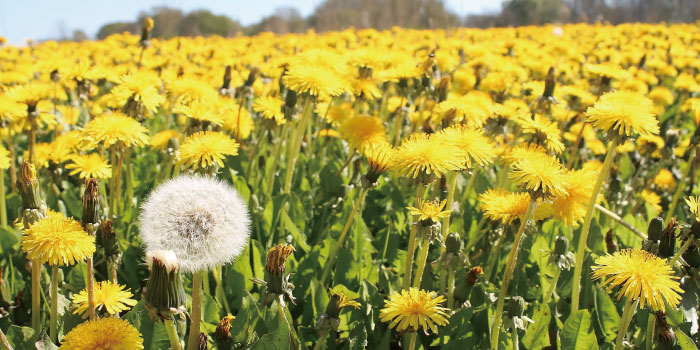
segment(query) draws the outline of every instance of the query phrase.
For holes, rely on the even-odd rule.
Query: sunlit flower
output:
[[[97,312],[104,311],[110,315],[116,315],[123,311],[128,310],[137,304],[137,301],[130,298],[134,295],[126,289],[125,291],[125,286],[113,283],[110,281],[105,281],[101,282],[97,282],[94,287],[94,294],[95,308]],[[80,293],[74,295],[72,300],[73,304],[73,314],[81,314],[83,318],[87,318],[88,314],[88,294],[87,289],[83,289]]]
[[[108,112],[96,118],[88,123],[83,130],[85,141],[90,147],[95,147],[101,143],[106,148],[118,143],[122,144],[127,147],[136,146],[143,146],[148,143],[149,139],[146,128],[134,119],[127,116],[120,112]]]
[[[152,136],[150,142],[150,146],[155,149],[164,150],[168,145],[171,139],[175,138],[176,139],[180,139],[180,135],[178,131],[170,129],[168,130],[164,130]]]
[[[416,179],[419,175],[428,177],[433,176],[438,177],[449,171],[462,169],[465,165],[463,153],[456,146],[448,144],[441,139],[437,137],[422,133],[410,135],[396,150],[393,169]]]
[[[71,170],[69,174],[70,176],[78,174],[81,179],[87,178],[106,179],[112,177],[112,168],[105,159],[101,157],[96,152],[91,154],[83,155],[73,155],[71,158],[71,163],[66,164],[66,169]]]
[[[599,176],[597,172],[592,170],[582,169],[583,170],[568,171],[565,176],[566,178],[566,184],[565,186],[566,194],[558,197],[552,202],[553,216],[562,220],[567,225],[573,225],[582,220],[586,214],[586,207],[590,201],[590,197],[593,192],[594,184],[592,180]]]
[[[283,78],[284,84],[291,89],[299,93],[307,93],[313,96],[337,96],[342,94],[348,90],[346,82],[334,70],[321,66],[313,66],[305,64],[297,64],[292,66]]]
[[[260,113],[264,118],[269,119],[273,119],[278,124],[282,124],[285,122],[284,115],[282,108],[284,101],[276,97],[258,97],[253,103],[252,107],[254,111]]]
[[[651,253],[637,249],[625,249],[615,253],[597,258],[593,267],[593,279],[604,279],[603,284],[608,285],[608,291],[619,287],[617,295],[618,299],[624,296],[633,301],[639,301],[640,309],[648,305],[655,311],[665,311],[665,302],[675,308],[681,301],[680,293],[684,291],[679,287],[678,277],[674,277],[672,267],[668,265],[666,259],[662,259]]]
[[[558,124],[538,114],[536,114],[533,119],[529,115],[516,119],[516,121],[521,127],[523,133],[532,137],[534,142],[545,146],[550,151],[558,154],[564,150],[564,145],[561,139],[561,133]]]
[[[662,209],[660,205],[661,201],[661,199],[657,193],[648,190],[646,189],[640,193],[640,197],[653,208],[656,213],[660,213]]]
[[[59,214],[54,215],[50,215],[30,225],[29,229],[25,230],[21,240],[22,244],[22,249],[27,255],[29,259],[36,260],[41,264],[46,263],[52,266],[62,266],[71,265],[84,260],[95,252],[95,238],[89,235],[83,229],[79,222]]]
[[[695,215],[696,221],[700,222],[700,197],[696,196],[691,196],[689,197],[685,197],[684,199],[689,208],[690,211]]]
[[[108,317],[106,318],[100,318],[83,323],[72,329],[63,339],[60,350],[87,350],[108,349],[131,350],[143,350],[143,340],[139,331],[126,321],[118,318]]]
[[[658,174],[653,178],[653,184],[659,189],[663,191],[671,191],[675,189],[676,185],[676,181],[672,172],[667,169],[660,169]]]
[[[543,154],[535,153],[527,157],[515,160],[512,166],[512,170],[510,177],[514,180],[516,184],[521,184],[529,191],[540,194],[545,197],[557,197],[566,195],[566,182],[565,169],[556,158]]]
[[[186,138],[180,148],[180,152],[181,160],[186,163],[187,167],[197,170],[199,168],[208,168],[214,165],[218,165],[220,167],[224,167],[223,160],[227,155],[238,155],[238,143],[223,133],[205,131],[196,133]]]
[[[658,134],[659,130],[658,121],[653,113],[653,102],[649,99],[639,94],[628,91],[617,91],[604,94],[594,105],[586,110],[587,121],[591,123],[596,127],[605,131],[616,132],[620,135],[629,136],[634,132],[644,135]]]
[[[356,116],[342,123],[339,130],[341,135],[348,143],[352,149],[360,150],[364,149],[367,145],[378,143],[387,142],[385,127],[379,118],[371,116]]]
[[[406,207],[409,211],[409,215],[418,216],[418,221],[423,221],[430,220],[434,222],[439,222],[440,219],[450,216],[451,210],[441,210],[445,207],[446,199],[440,202],[436,201],[425,201],[419,198],[418,203],[418,207]]]
[[[392,293],[389,298],[385,303],[385,307],[381,310],[379,316],[382,322],[391,322],[388,327],[393,328],[400,332],[407,331],[417,331],[421,328],[427,335],[429,330],[434,333],[438,333],[437,326],[444,326],[448,324],[449,314],[449,309],[439,306],[446,300],[442,295],[438,296],[434,293],[414,288]]]
[[[376,143],[370,144],[364,148],[363,153],[369,166],[369,170],[367,174],[367,179],[372,182],[376,182],[379,176],[386,172],[391,167],[394,157],[395,150],[387,143],[380,142]]]
[[[510,223],[517,219],[522,219],[526,212],[531,200],[529,193],[515,193],[497,189],[489,189],[478,197],[478,205],[480,209],[489,220],[494,221],[498,221],[504,224]],[[534,215],[534,220],[541,220],[550,216],[553,214],[552,206],[547,204],[541,204],[536,207]]]
[[[483,131],[464,126],[451,126],[441,131],[438,135],[444,142],[454,146],[461,150],[464,156],[464,161],[468,169],[472,167],[472,160],[480,166],[492,163],[496,152],[491,142],[487,137],[483,135]]]

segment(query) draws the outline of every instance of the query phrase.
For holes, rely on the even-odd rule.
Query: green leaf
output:
[[[38,338],[38,336],[35,332],[31,327],[22,327],[13,325],[8,329],[7,333],[7,337],[9,342],[14,345],[15,350],[35,350],[35,343]]]
[[[275,320],[277,324],[277,327],[269,333],[262,335],[258,341],[252,346],[251,350],[278,350],[291,349],[290,336],[287,323],[278,315],[276,315]]]
[[[13,248],[19,244],[21,235],[18,231],[10,228],[0,227],[0,247],[1,251],[0,252],[4,255],[8,255],[18,250]]]
[[[698,348],[690,337],[680,330],[676,330],[675,335],[676,335],[677,343],[681,350],[698,350]]]
[[[348,350],[361,350],[365,349],[368,345],[367,339],[368,335],[365,327],[364,322],[360,321],[361,322],[356,323],[349,335]]]
[[[595,295],[595,307],[597,320],[604,334],[604,336],[607,341],[611,341],[615,339],[619,328],[620,321],[620,317],[617,311],[615,304],[608,294],[602,291],[596,290]]]
[[[302,250],[303,252],[307,252],[311,249],[310,245],[306,242],[306,238],[305,236],[286,212],[281,212],[281,218],[282,222],[286,228],[292,236],[293,240],[292,244],[298,249]]]
[[[47,335],[45,330],[42,330],[42,332],[39,338],[35,344],[36,350],[56,350],[59,348],[49,340],[49,336]]]
[[[598,349],[598,346],[596,336],[591,326],[589,310],[580,310],[569,316],[564,325],[561,335],[561,344],[563,349],[580,350],[585,350]]]
[[[522,339],[522,342],[525,348],[530,349],[540,349],[550,345],[548,331],[549,324],[551,319],[551,313],[549,307],[545,304],[537,305],[533,318],[534,323],[529,326],[525,335]]]

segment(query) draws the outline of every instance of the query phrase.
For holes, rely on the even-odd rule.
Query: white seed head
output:
[[[146,252],[146,262],[148,266],[149,270],[152,270],[153,261],[154,259],[162,264],[168,272],[170,272],[178,268],[178,261],[175,253],[171,250],[157,250],[153,251]]]
[[[152,192],[141,206],[140,223],[140,234],[147,251],[156,250],[172,250],[175,254],[182,270],[188,272],[207,270],[216,266],[231,262],[245,250],[250,232],[250,221],[246,205],[235,190],[226,183],[211,177],[185,175],[170,180],[160,185]]]

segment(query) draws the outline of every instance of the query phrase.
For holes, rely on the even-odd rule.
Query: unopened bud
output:
[[[672,257],[675,253],[676,231],[678,224],[675,218],[672,218],[666,227],[663,231],[661,240],[659,246],[658,252],[658,256],[662,258],[668,258]]]
[[[462,242],[459,234],[455,232],[451,232],[453,233],[448,234],[445,241],[446,248],[446,252],[449,254],[459,254],[461,247]]]
[[[613,230],[611,229],[606,233],[605,237],[606,249],[608,254],[613,254],[613,253],[618,251],[619,250],[618,245],[615,241],[614,238]]]
[[[200,331],[199,338],[198,350],[207,350],[208,348],[208,335],[205,333]]]
[[[161,320],[170,319],[176,314],[184,312],[185,309],[186,297],[180,275],[178,262],[174,252],[170,251],[157,250],[146,254],[146,258],[150,273],[144,294],[145,306],[152,320],[156,321]]]
[[[106,220],[100,224],[97,230],[96,244],[103,249],[104,256],[107,261],[111,263],[117,264],[120,262],[122,254],[118,244],[116,235],[113,229],[113,224],[111,220]]]
[[[98,180],[93,178],[89,178],[85,180],[85,190],[83,194],[82,201],[82,222],[85,227],[88,224],[98,224],[100,220],[99,211],[99,195]]]
[[[656,217],[650,221],[647,232],[648,240],[653,241],[658,241],[662,239],[662,233],[664,229],[664,220],[660,217]]]
[[[548,71],[547,76],[545,80],[545,88],[542,97],[546,99],[547,98],[551,98],[554,96],[554,92],[556,84],[555,70],[554,67],[550,67]]]
[[[231,339],[230,330],[232,326],[232,322],[236,317],[229,314],[221,319],[221,320],[217,326],[215,332],[215,339],[218,341],[225,341]]]
[[[513,296],[509,301],[507,308],[507,312],[508,316],[512,318],[517,317],[522,317],[525,310],[526,304],[523,298],[519,296]]]
[[[26,161],[24,161],[20,167],[17,182],[17,186],[20,192],[22,199],[22,203],[23,209],[41,209],[46,206],[41,198],[39,186],[35,168],[33,165]]]
[[[656,321],[658,329],[658,336],[657,341],[661,350],[670,350],[674,348],[676,344],[676,338],[675,333],[673,329],[666,320],[666,314],[663,312],[656,312]]]

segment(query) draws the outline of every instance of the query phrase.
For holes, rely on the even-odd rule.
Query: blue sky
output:
[[[62,32],[69,35],[76,29],[82,29],[89,35],[94,35],[101,25],[109,22],[134,20],[139,12],[157,6],[165,5],[187,11],[201,8],[208,9],[217,14],[225,14],[239,21],[245,25],[255,23],[264,16],[272,13],[276,8],[290,6],[297,9],[306,17],[322,0],[122,0],[0,0],[0,36],[5,36],[12,44],[19,45],[29,38],[38,39],[59,37]],[[443,0],[455,12],[462,15],[498,11],[502,0]]]

